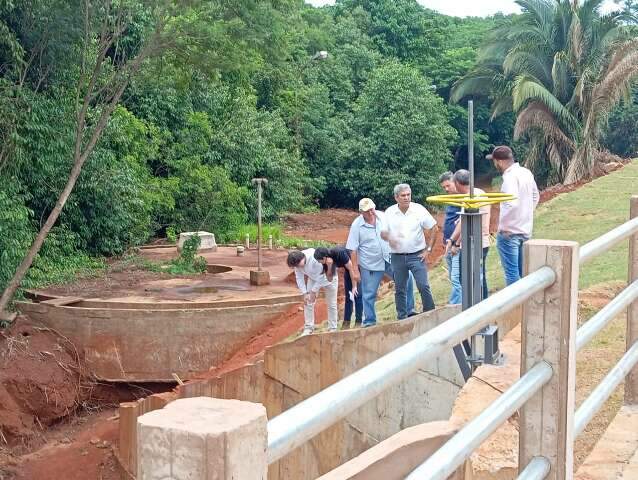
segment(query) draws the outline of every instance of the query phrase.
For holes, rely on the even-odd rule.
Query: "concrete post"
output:
[[[628,350],[638,339],[638,299],[628,307],[627,316],[627,322],[626,341]],[[638,279],[638,233],[629,238],[628,284]],[[630,373],[627,377],[625,383],[625,404],[638,404],[638,365]],[[630,219],[638,217],[638,195],[633,195],[630,200]]]
[[[265,407],[259,404],[234,400],[225,400],[206,397],[178,399],[168,404],[165,408],[147,413],[138,418],[137,428],[138,454],[137,480],[232,480],[265,480],[267,475],[267,420]]]
[[[245,236],[245,248],[248,250],[250,247],[250,238],[248,233],[246,233]]]
[[[271,251],[273,248],[273,238],[272,234],[270,234],[268,240],[268,247]]]
[[[530,240],[524,246],[526,275],[544,266],[549,266],[556,272],[557,278],[555,283],[526,302],[523,307],[521,358],[521,375],[540,361],[550,363],[554,374],[549,383],[525,404],[520,413],[519,440],[519,471],[523,470],[535,456],[543,456],[549,460],[552,469],[546,479],[559,480],[573,478],[573,451],[574,435],[573,431],[575,400],[575,342],[577,327],[577,305],[579,262],[579,251],[577,242],[542,240]]]

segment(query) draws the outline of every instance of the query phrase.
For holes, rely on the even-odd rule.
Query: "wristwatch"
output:
[[[432,251],[432,247],[428,247],[427,250],[427,252],[431,252]]]

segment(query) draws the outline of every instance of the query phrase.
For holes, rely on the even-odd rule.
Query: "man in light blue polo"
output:
[[[359,203],[359,210],[361,214],[353,221],[349,233],[346,248],[352,252],[351,260],[359,269],[361,278],[360,283],[364,314],[364,327],[376,325],[376,313],[375,306],[377,293],[384,274],[394,279],[393,271],[390,262],[390,246],[381,236],[381,232],[386,229],[384,213],[376,210],[374,202],[368,198],[362,198]],[[414,313],[414,303],[413,282],[410,276],[407,291],[407,308],[410,313]]]

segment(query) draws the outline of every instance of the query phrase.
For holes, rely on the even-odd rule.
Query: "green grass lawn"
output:
[[[629,218],[629,200],[631,196],[638,194],[638,159],[617,171],[593,181],[572,192],[562,194],[539,206],[535,215],[534,239],[556,239],[576,241],[583,245],[623,223]],[[622,242],[620,245],[582,266],[580,273],[580,290],[597,284],[613,281],[627,281],[627,242]],[[450,288],[444,262],[429,273],[436,305],[445,305]],[[487,261],[488,283],[491,292],[505,287],[503,273],[495,245],[490,250]],[[377,305],[380,320],[391,320],[395,314],[393,295],[386,295]]]

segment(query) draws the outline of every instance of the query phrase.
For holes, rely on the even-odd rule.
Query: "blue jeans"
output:
[[[449,253],[445,255],[448,271],[448,276],[451,283],[451,290],[448,302],[449,304],[454,305],[462,303],[462,295],[460,275],[460,252],[457,252],[457,254],[453,255]]]
[[[393,254],[391,256],[392,267],[395,275],[395,301],[397,312],[397,316],[399,320],[404,319],[408,316],[407,305],[407,296],[406,292],[410,271],[414,277],[418,289],[422,299],[423,311],[429,311],[435,308],[434,302],[429,284],[428,278],[427,265],[421,258],[420,253],[404,254]]]
[[[505,276],[506,285],[510,285],[520,279],[523,274],[523,243],[529,239],[526,235],[518,234],[507,235],[500,232],[497,235],[497,249],[499,253]]]
[[[385,274],[396,282],[391,264],[385,261],[385,271],[374,271],[359,267],[361,275],[361,280],[360,284],[361,288],[360,296],[362,297],[363,303],[364,319],[363,326],[371,326],[376,324],[376,311],[375,307],[378,289]],[[414,282],[411,274],[407,286],[407,308],[410,313],[414,312]]]
[[[344,323],[350,325],[353,309],[353,303],[354,303],[355,319],[355,323],[362,324],[363,310],[362,297],[361,293],[354,297],[354,302],[350,301],[350,293],[353,287],[353,283],[351,278],[350,273],[347,269],[344,269],[344,288],[345,294],[344,317]]]

